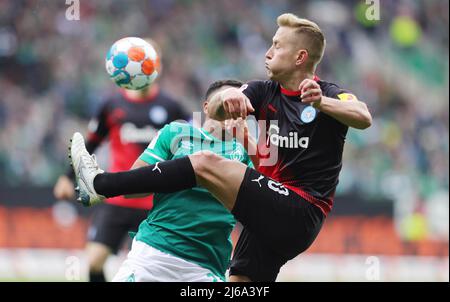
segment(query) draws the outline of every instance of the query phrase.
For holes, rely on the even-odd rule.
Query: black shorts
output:
[[[232,212],[235,217],[244,227],[235,248],[230,268],[230,275],[243,275],[248,277],[253,281],[275,281],[281,267],[287,262],[306,250],[316,238],[324,222],[325,216],[320,209],[286,187],[251,168],[247,169]]]
[[[115,255],[128,237],[128,232],[131,231],[136,232],[141,222],[147,218],[148,210],[123,207],[105,203],[95,206],[95,211],[88,231],[87,238],[88,241],[101,243],[109,247]]]

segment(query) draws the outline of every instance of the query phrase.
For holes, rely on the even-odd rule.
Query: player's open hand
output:
[[[318,106],[320,103],[322,99],[322,91],[319,84],[315,81],[311,79],[304,79],[299,86],[299,90],[301,91],[301,101],[305,103],[311,103],[311,105]]]
[[[224,91],[223,98],[223,106],[225,114],[225,119],[236,119],[240,117],[245,119],[249,113],[251,113],[255,111],[248,98],[240,91],[236,89],[228,89]]]

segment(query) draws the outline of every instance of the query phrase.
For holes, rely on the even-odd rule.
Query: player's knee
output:
[[[104,268],[105,261],[101,260],[97,261],[90,261],[89,264],[89,272],[101,272],[105,269]]]
[[[229,280],[231,282],[252,282],[250,278],[246,276],[242,275],[230,275]]]
[[[222,157],[210,151],[200,151],[189,156],[192,165],[197,177],[201,178],[206,176],[213,171],[217,171],[217,168],[219,168],[220,161],[224,159]]]
[[[103,271],[106,260],[108,255],[102,255],[99,254],[95,255],[90,255],[89,260],[89,271],[92,272],[99,272]]]

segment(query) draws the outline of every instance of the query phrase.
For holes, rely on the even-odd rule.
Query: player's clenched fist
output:
[[[236,119],[240,117],[245,119],[248,114],[255,111],[248,98],[240,91],[236,89],[228,89],[223,92],[222,101],[223,107],[226,119]]]
[[[302,102],[306,103],[310,103],[315,106],[319,105],[322,99],[322,91],[319,84],[315,81],[311,79],[304,79],[299,86],[299,89],[301,93],[301,98]]]

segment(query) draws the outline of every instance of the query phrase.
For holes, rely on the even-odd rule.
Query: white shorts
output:
[[[133,239],[132,247],[125,260],[119,270],[111,282],[223,282],[220,278],[216,276],[210,271],[195,264],[169,254],[162,252],[143,242]]]

